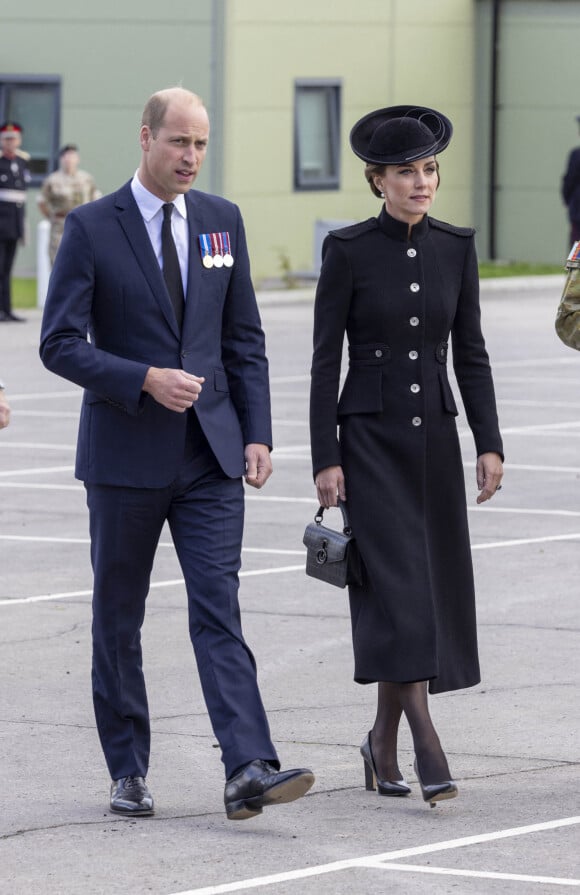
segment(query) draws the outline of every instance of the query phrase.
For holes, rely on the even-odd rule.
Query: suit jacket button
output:
[[[416,394],[420,392],[421,388],[419,384],[415,383],[414,383],[410,385],[410,389],[412,393]]]
[[[421,426],[422,422],[422,421],[421,417],[416,416],[412,418],[412,426],[417,427]]]
[[[418,283],[414,282],[410,284],[410,290],[414,293],[416,293],[420,291],[420,286]]]
[[[383,352],[381,349],[377,349],[375,352],[375,356],[378,358],[382,357],[383,356]]]
[[[411,350],[409,353],[409,358],[412,360],[416,360],[418,357],[418,352],[415,350]]]
[[[411,258],[412,258],[416,257],[417,253],[416,249],[413,248],[409,248],[407,251],[407,256]]]
[[[419,318],[415,316],[414,316],[410,318],[409,322],[411,326],[415,327],[419,325]]]

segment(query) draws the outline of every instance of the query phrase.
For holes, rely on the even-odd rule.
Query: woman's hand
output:
[[[346,497],[343,470],[341,466],[332,466],[324,469],[319,472],[315,479],[317,494],[320,505],[326,509],[337,506],[338,498],[345,502]]]
[[[488,452],[478,456],[476,469],[477,485],[481,493],[477,498],[477,504],[480,504],[490,499],[501,487],[501,481],[503,477],[503,466],[501,458],[496,452]]]

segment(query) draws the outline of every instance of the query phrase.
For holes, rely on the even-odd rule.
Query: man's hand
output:
[[[269,448],[266,444],[253,443],[245,446],[246,473],[245,480],[247,484],[258,489],[262,487],[270,476],[273,470]]]
[[[7,402],[4,396],[4,391],[0,389],[0,429],[4,428],[9,425],[10,419],[10,407]]]
[[[151,395],[158,403],[175,412],[182,413],[189,409],[198,398],[204,381],[204,377],[197,377],[182,370],[150,367],[144,381],[143,390]]]

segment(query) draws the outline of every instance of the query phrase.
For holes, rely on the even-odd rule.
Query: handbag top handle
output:
[[[343,520],[343,533],[346,535],[351,535],[352,531],[348,519],[345,503],[339,498],[338,501],[338,507],[341,512]],[[319,526],[323,520],[323,515],[325,511],[324,507],[320,506],[315,516],[315,521]]]

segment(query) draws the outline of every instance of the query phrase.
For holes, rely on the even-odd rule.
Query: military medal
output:
[[[214,263],[212,256],[210,239],[208,234],[199,234],[199,241],[203,266],[207,269],[211,269]]]
[[[223,262],[225,267],[229,268],[233,266],[234,260],[231,251],[229,232],[224,232],[220,234],[220,239],[222,240],[224,249]]]
[[[211,238],[213,261],[213,266],[219,269],[223,266],[224,262],[222,255],[219,250],[218,233],[212,233],[210,238]]]

